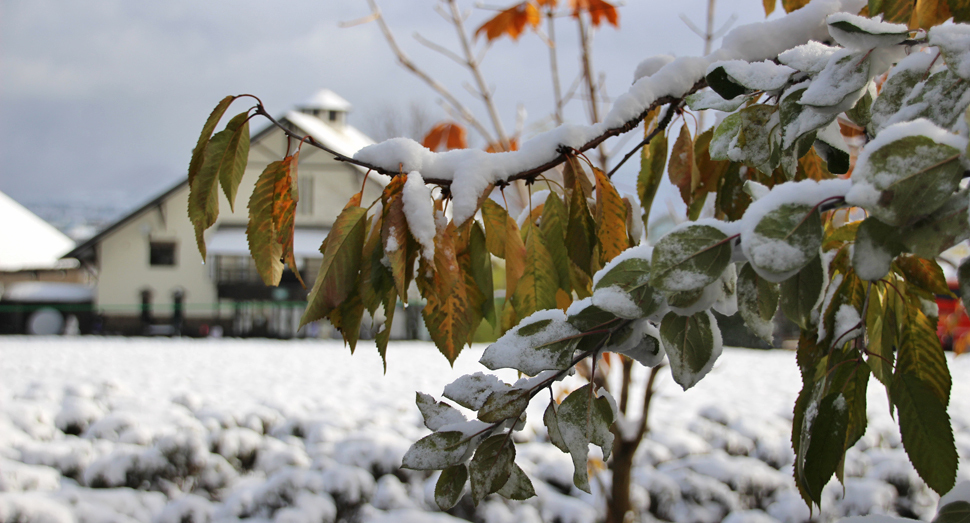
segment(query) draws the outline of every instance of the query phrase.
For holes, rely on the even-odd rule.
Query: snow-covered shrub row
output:
[[[388,364],[389,375],[361,370],[361,365],[382,365],[375,355],[353,357],[337,344],[220,343],[113,340],[6,340],[0,351],[0,522],[203,522],[232,521],[327,522],[446,522],[461,519],[490,523],[532,522],[589,523],[601,520],[610,475],[594,452],[590,457],[592,495],[573,486],[573,460],[526,428],[516,461],[535,483],[536,497],[521,503],[491,496],[475,508],[467,494],[447,515],[437,510],[434,498],[436,474],[400,469],[401,459],[412,441],[427,433],[412,402],[414,385],[439,387],[478,358],[477,350],[457,361],[455,371],[436,370],[442,359],[430,343],[398,347]],[[704,382],[685,394],[669,379],[660,381],[649,438],[636,457],[631,500],[644,521],[802,522],[810,516],[793,483],[789,409],[799,385],[791,353],[729,350],[732,356],[721,360]],[[898,433],[879,394],[870,394],[870,429],[845,459],[846,490],[833,481],[825,490],[821,522],[865,513],[929,518],[936,511],[936,497],[919,479],[902,449]],[[970,457],[970,385],[957,382],[952,413],[963,463]],[[259,366],[263,357],[288,351],[272,371]],[[970,371],[970,360],[952,359],[954,374]],[[300,361],[327,362],[323,368]]]

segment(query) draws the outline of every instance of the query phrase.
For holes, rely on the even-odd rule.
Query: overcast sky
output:
[[[397,65],[375,23],[340,29],[337,22],[355,20],[370,13],[365,0],[330,0],[277,2],[241,0],[134,2],[127,0],[55,1],[45,0],[0,0],[0,190],[27,205],[68,202],[133,207],[184,178],[192,147],[211,108],[226,94],[252,93],[261,97],[271,113],[281,114],[325,86],[354,104],[349,122],[365,130],[383,107],[406,107],[414,102],[443,117],[435,96],[425,85]],[[626,90],[638,61],[656,54],[697,55],[704,45],[677,16],[683,12],[702,27],[707,0],[630,0],[620,10],[620,30],[605,28],[596,33],[594,67],[606,75],[608,93],[615,96]],[[513,128],[518,104],[527,108],[531,124],[551,112],[547,50],[534,34],[525,34],[517,44],[505,39],[495,44],[485,58],[485,73],[494,88],[506,127]],[[448,85],[472,110],[485,114],[461,85],[470,79],[464,69],[414,41],[414,32],[446,47],[457,48],[454,30],[433,11],[437,0],[384,0],[379,2],[400,43],[416,62]],[[568,84],[577,72],[575,26],[563,19],[557,32],[563,81]],[[761,4],[758,0],[720,0],[716,18],[719,25],[738,14],[738,24],[764,19]],[[467,24],[473,29],[490,16],[488,11],[474,10]]]

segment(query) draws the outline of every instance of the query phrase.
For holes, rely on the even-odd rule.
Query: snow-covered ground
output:
[[[389,348],[387,375],[372,344],[362,341],[355,356],[337,342],[5,337],[0,340],[0,522],[130,522],[276,521],[447,522],[455,519],[433,509],[433,475],[399,469],[400,459],[411,443],[426,433],[414,404],[415,390],[439,397],[444,386],[462,374],[484,370],[476,363],[482,348],[465,351],[452,369],[431,344],[398,342]],[[790,417],[800,381],[792,352],[728,349],[702,383],[684,393],[664,370],[652,411],[650,439],[638,454],[633,496],[646,521],[797,522],[810,517],[791,480]],[[855,514],[888,513],[931,518],[938,498],[920,482],[899,444],[898,430],[889,415],[884,389],[873,380],[869,396],[870,428],[846,459],[846,490],[834,482],[827,487],[821,521]],[[538,497],[515,503],[490,498],[476,508],[466,498],[451,514],[486,523],[539,522],[580,523],[602,519],[604,503],[596,488],[608,482],[608,472],[599,472],[592,497],[571,487],[572,465],[569,457],[542,441],[519,444],[517,462],[533,477]],[[954,383],[950,408],[962,463],[970,459],[970,381],[970,357],[950,360]],[[541,400],[529,411],[532,423],[541,423]],[[962,466],[959,479],[970,479],[969,469]],[[524,438],[537,439],[528,427]]]

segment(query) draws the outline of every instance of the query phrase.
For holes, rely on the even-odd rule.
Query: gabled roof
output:
[[[363,147],[375,143],[371,139],[352,126],[342,125],[339,129],[331,126],[314,116],[290,110],[285,116],[276,119],[283,125],[295,127],[336,152],[345,156],[352,156]],[[132,211],[69,252],[61,257],[70,258],[88,259],[94,254],[93,248],[104,238],[138,217],[158,206],[176,192],[188,184],[187,178],[181,180],[174,186],[150,201]],[[330,102],[341,101],[349,110],[350,104],[330,90],[322,89],[311,100],[321,96],[321,102]],[[272,124],[251,135],[253,143],[277,128]],[[369,178],[384,186],[388,183],[388,177],[370,172]],[[321,93],[330,93],[322,96]],[[362,172],[366,171],[358,167]]]
[[[303,109],[310,109],[329,110],[349,112],[353,106],[346,100],[328,89],[321,89],[297,107]]]
[[[26,269],[39,269],[54,268],[62,255],[74,247],[75,242],[55,228],[0,191],[0,223],[5,224],[0,229],[0,270],[11,271]]]

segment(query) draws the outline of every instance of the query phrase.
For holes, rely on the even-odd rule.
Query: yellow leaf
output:
[[[406,175],[400,175],[393,178],[383,191],[383,217],[381,225],[381,238],[383,250],[390,262],[390,267],[398,295],[403,298],[407,296],[407,289],[410,283],[413,266],[413,256],[409,256],[409,231],[404,213],[403,188],[406,181]]]
[[[946,0],[917,0],[915,12],[916,20],[916,27],[911,26],[911,28],[917,28],[927,29],[941,24],[952,17],[949,7]]]
[[[439,350],[453,364],[464,344],[468,343],[472,332],[470,308],[465,278],[460,269],[455,249],[456,229],[452,222],[435,237],[434,271],[430,281],[425,284],[423,294],[427,302],[423,310],[423,315],[430,334]]]
[[[600,253],[600,262],[604,265],[629,247],[626,225],[626,206],[622,198],[604,172],[598,169],[594,169],[597,199],[596,208],[596,233],[598,242],[601,248]]]
[[[283,254],[283,247],[279,242],[273,213],[275,188],[278,177],[286,169],[284,160],[270,163],[259,177],[249,201],[249,222],[246,232],[250,250],[258,272],[265,284],[273,286],[278,285],[282,275],[283,264],[280,260]]]
[[[357,277],[360,269],[363,247],[367,230],[366,210],[359,207],[347,207],[338,216],[328,235],[320,269],[313,287],[308,298],[309,303],[301,321],[301,326],[321,318],[329,317],[330,313],[350,297],[356,294]]]
[[[763,5],[765,12],[766,18],[772,14],[775,9],[776,5],[776,0],[763,0]]]
[[[534,225],[528,223],[524,226],[526,254],[524,271],[514,290],[513,303],[518,317],[524,318],[539,310],[556,308],[556,293],[559,288],[558,274],[550,254],[543,243],[541,233]]]

